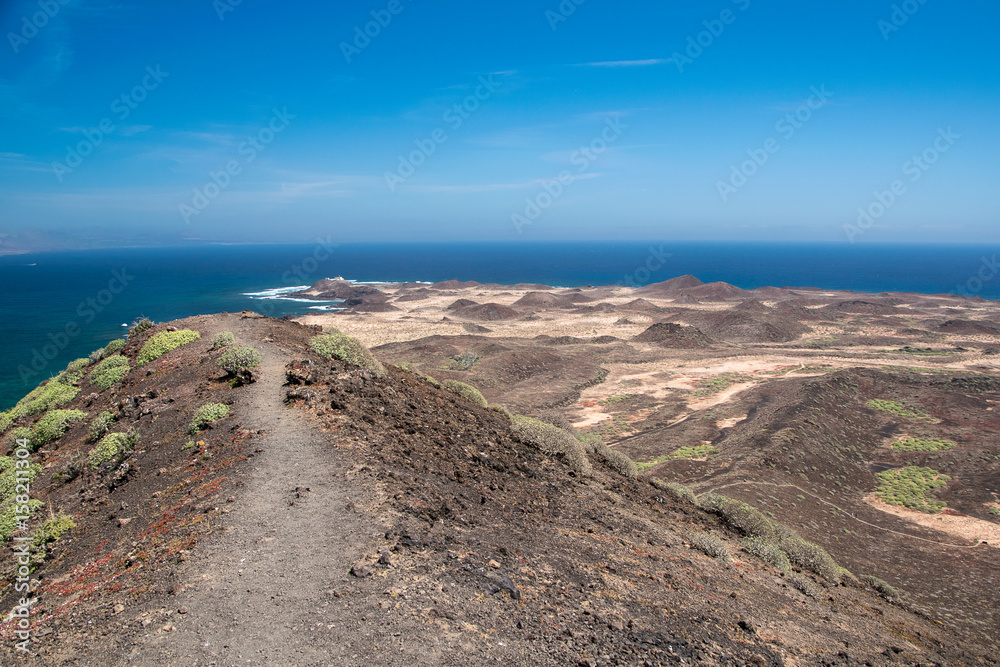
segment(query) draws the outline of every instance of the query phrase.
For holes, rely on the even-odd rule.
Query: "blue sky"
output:
[[[173,0],[168,3],[36,0],[0,2],[0,242],[38,229],[66,238],[298,242],[329,234],[340,241],[416,240],[687,239],[888,242],[998,241],[1000,119],[1000,6],[987,0],[813,3],[752,0],[611,3],[594,0],[509,1],[438,5],[420,0],[279,3],[260,0]]]

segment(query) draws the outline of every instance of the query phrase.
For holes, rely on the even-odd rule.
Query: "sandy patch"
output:
[[[1000,548],[1000,526],[991,522],[964,515],[958,516],[947,514],[930,515],[905,508],[887,504],[882,501],[872,493],[864,499],[866,503],[879,510],[904,519],[921,526],[937,530],[950,535],[973,541],[986,541],[990,547]]]

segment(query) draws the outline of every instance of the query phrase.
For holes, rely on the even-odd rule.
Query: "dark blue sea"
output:
[[[361,282],[470,280],[500,283],[532,282],[560,286],[651,283],[690,273],[705,281],[725,281],[747,289],[763,286],[805,286],[873,292],[961,293],[991,299],[1000,299],[1000,270],[996,265],[997,247],[863,244],[853,245],[591,242],[587,243],[425,244],[379,244],[236,246],[104,250],[0,257],[0,409],[8,408],[42,380],[59,372],[67,363],[125,334],[124,325],[143,315],[160,322],[201,313],[253,309],[272,316],[306,313],[318,304],[275,298],[284,289],[308,285],[322,278],[340,276]]]

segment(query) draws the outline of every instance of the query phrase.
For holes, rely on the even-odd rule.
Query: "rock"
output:
[[[364,578],[371,577],[375,574],[372,570],[365,565],[359,563],[351,567],[350,574],[357,578]]]
[[[184,615],[188,613],[189,613],[189,609],[185,606],[182,606],[177,610],[179,614]]]
[[[505,576],[493,580],[493,582],[498,589],[497,592],[503,591],[509,594],[512,600],[516,601],[520,599],[521,595],[519,590],[510,577]]]
[[[501,566],[501,564],[495,560],[490,559],[488,562],[489,567],[493,568],[494,569],[499,569]]]
[[[123,604],[117,603],[119,604],[115,604],[113,609],[115,614],[119,614],[125,610],[125,606]]]

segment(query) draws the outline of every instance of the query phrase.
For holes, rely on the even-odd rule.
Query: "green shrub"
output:
[[[102,391],[109,389],[123,379],[131,369],[128,361],[123,355],[113,355],[106,358],[95,366],[94,370],[90,373],[89,378],[90,382]]]
[[[501,405],[492,405],[488,408],[504,416],[509,420],[513,419],[513,414],[505,407]]]
[[[916,452],[929,452],[947,450],[955,448],[958,445],[953,441],[947,440],[916,438],[908,438],[891,444],[893,448],[903,451]]]
[[[731,561],[731,553],[727,545],[720,539],[707,533],[694,532],[687,535],[687,540],[694,548],[711,557],[726,562]]]
[[[118,352],[124,348],[126,343],[125,339],[117,339],[110,341],[104,349],[104,357],[110,356]]]
[[[742,545],[745,551],[763,561],[784,572],[791,569],[791,563],[786,553],[772,542],[760,537],[749,537],[742,540]]]
[[[945,507],[947,503],[928,497],[932,492],[945,486],[951,478],[927,467],[909,466],[901,469],[883,471],[877,474],[879,484],[875,493],[883,501],[889,504],[905,507],[929,514],[940,513]]]
[[[454,380],[446,379],[441,384],[446,388],[462,396],[474,404],[484,408],[488,405],[487,401],[481,392],[475,387],[466,383]]]
[[[4,412],[0,412],[0,435],[6,432],[17,417],[16,410],[12,409]]]
[[[720,452],[716,447],[709,445],[698,445],[700,446],[683,447],[666,456],[668,460],[707,458]]]
[[[638,477],[638,469],[635,463],[623,452],[609,448],[599,437],[581,439],[581,445],[585,453],[592,454],[598,457],[606,463],[614,470],[625,477],[632,478]]]
[[[12,430],[11,430],[7,437],[7,443],[10,448],[14,448],[16,441],[21,440],[26,440],[30,441],[31,437],[31,428],[27,427],[18,427]]]
[[[201,337],[199,332],[191,330],[180,330],[178,331],[161,331],[154,335],[146,342],[141,350],[137,360],[139,366],[146,364],[181,346],[192,343]]]
[[[90,362],[87,358],[81,358],[70,362],[67,366],[55,379],[59,382],[66,385],[77,385],[82,379]]]
[[[40,447],[55,441],[62,437],[67,430],[70,423],[78,422],[86,419],[87,413],[77,410],[54,410],[47,413],[32,426],[30,437],[31,445],[30,449],[35,450]]]
[[[71,516],[64,514],[58,514],[51,517],[38,526],[32,534],[33,540],[33,547],[37,550],[43,549],[49,544],[57,541],[67,532],[77,525]]]
[[[384,376],[386,371],[382,363],[377,360],[366,347],[354,338],[339,332],[326,333],[312,337],[309,342],[310,348],[318,354],[327,358],[340,360],[370,371],[378,377]]]
[[[658,478],[653,478],[651,482],[653,486],[674,496],[676,498],[688,502],[693,505],[697,505],[698,503],[694,493],[686,486],[682,484],[674,482],[667,482]]]
[[[698,503],[701,507],[719,516],[727,526],[749,537],[760,537],[766,540],[775,540],[778,535],[774,523],[763,513],[746,503],[715,493],[706,493],[701,496]]]
[[[785,552],[792,563],[806,570],[814,573],[833,583],[838,583],[843,579],[844,571],[828,553],[820,546],[805,540],[790,530],[787,534],[779,540],[778,546]]]
[[[118,459],[123,458],[133,450],[139,436],[133,432],[127,433],[112,433],[105,436],[88,454],[88,464],[90,468],[96,470],[106,463]]]
[[[871,588],[886,599],[899,598],[900,594],[898,590],[881,579],[867,575],[860,578],[861,583]]]
[[[786,575],[786,581],[793,587],[808,597],[816,598],[819,593],[819,589],[811,579],[798,573],[793,572]]]
[[[901,417],[918,420],[924,420],[928,418],[928,415],[917,409],[891,400],[873,399],[867,402],[868,407],[881,411],[893,414]]]
[[[227,331],[216,334],[212,339],[211,350],[216,350],[231,346],[235,344],[235,338],[234,333]]]
[[[128,339],[131,340],[140,335],[154,326],[154,323],[149,318],[141,317],[134,321],[128,332]]]
[[[638,471],[634,463],[628,455],[621,451],[609,448],[605,448],[602,452],[598,453],[611,468],[623,476],[629,478],[634,478],[638,477]]]
[[[43,413],[53,408],[59,407],[73,400],[79,392],[78,388],[64,384],[54,379],[46,382],[32,391],[15,406],[16,414],[20,416],[31,416]]]
[[[471,352],[467,352],[462,354],[450,357],[449,359],[451,363],[449,365],[451,370],[469,371],[476,363],[478,363],[481,359],[480,355]]]
[[[190,434],[196,434],[205,429],[211,423],[218,420],[226,418],[230,415],[230,409],[228,405],[216,403],[204,405],[197,409],[190,425]]]
[[[235,376],[243,374],[259,366],[261,359],[261,353],[255,348],[248,346],[232,346],[223,353],[217,361],[218,366],[224,370],[230,375]]]
[[[88,427],[89,440],[94,443],[110,431],[110,427],[115,421],[115,416],[109,411],[103,411],[95,417]]]
[[[16,502],[17,490],[17,483],[31,483],[43,469],[36,463],[31,463],[27,469],[21,469],[22,475],[15,475],[16,466],[14,457],[0,456],[0,542],[5,542],[18,528],[17,517],[21,508]],[[27,507],[28,511],[27,516],[31,516],[36,511],[43,506],[42,502],[36,499],[30,499]]]
[[[582,475],[590,474],[592,470],[591,465],[581,445],[573,435],[557,427],[537,419],[520,415],[514,415],[511,423],[513,432],[523,441],[537,448],[546,455],[563,457],[573,470]]]

